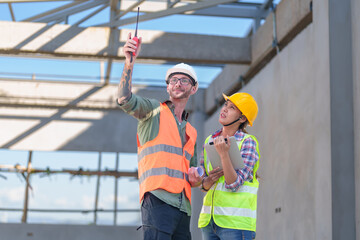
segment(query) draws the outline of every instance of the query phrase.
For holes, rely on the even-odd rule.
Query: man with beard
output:
[[[124,68],[120,82],[117,102],[123,111],[137,119],[138,123],[137,139],[138,145],[138,174],[139,178],[142,224],[144,239],[158,240],[168,240],[172,239],[181,240],[191,239],[189,227],[191,211],[191,187],[199,186],[202,180],[198,174],[193,174],[197,163],[196,141],[197,132],[187,121],[188,115],[184,109],[190,96],[196,93],[198,88],[198,83],[196,74],[192,67],[183,63],[178,64],[168,70],[166,75],[167,91],[170,99],[162,103],[154,99],[149,99],[136,95],[131,92],[132,73],[135,61],[140,51],[142,42],[140,37],[138,44],[133,40],[130,33],[123,49],[125,60]]]

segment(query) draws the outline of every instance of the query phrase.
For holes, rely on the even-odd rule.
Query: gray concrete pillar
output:
[[[345,0],[341,1],[335,0],[329,0],[329,40],[330,62],[330,106],[331,112],[330,116],[331,120],[331,170],[332,202],[332,240],[345,239],[356,239],[355,214],[355,173],[354,169],[355,165],[354,146],[354,105],[353,90],[354,84],[353,80],[352,39],[351,8],[351,0]]]
[[[203,194],[199,188],[192,188],[192,213],[190,229],[192,234],[192,239],[201,239],[201,232],[199,228],[198,227],[198,220],[202,205],[203,195]],[[190,121],[197,130],[198,133],[197,142],[198,166],[200,163],[200,157],[204,140],[204,127],[203,127],[205,120],[205,114],[202,112],[198,111],[193,113],[192,113]]]
[[[353,66],[360,66],[360,15],[358,14],[360,10],[360,1],[356,0],[351,0],[352,20],[352,30],[353,62]],[[357,67],[353,67],[354,91],[354,122],[355,146],[359,146],[360,146],[360,91],[360,69]],[[356,206],[356,239],[360,240],[360,147],[355,147],[355,180]]]
[[[204,91],[198,91],[192,98],[190,104],[192,113],[189,120],[192,125],[196,128],[197,132],[197,146],[198,162],[198,166],[200,163],[200,158],[203,144],[205,139],[204,136],[204,125],[207,115],[200,109],[203,109],[204,95]],[[201,231],[198,227],[198,220],[202,205],[203,195],[202,191],[198,188],[192,188],[192,214],[190,226],[190,230],[192,235],[192,239],[197,240],[202,240]]]

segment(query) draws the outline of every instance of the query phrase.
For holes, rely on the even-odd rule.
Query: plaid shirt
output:
[[[253,170],[255,163],[259,160],[259,156],[256,150],[256,142],[251,138],[247,138],[243,143],[240,150],[242,158],[244,162],[244,168],[240,169],[236,169],[237,177],[236,181],[234,183],[228,184],[225,181],[225,187],[232,190],[234,192],[243,184],[245,180],[251,182],[253,178]],[[239,130],[234,135],[237,142],[239,142],[247,135],[240,130]],[[202,151],[200,158],[200,162],[201,166],[205,169],[204,162],[204,151]],[[222,128],[211,135],[213,139],[220,135],[222,132]],[[207,176],[206,171],[204,176],[208,177]]]

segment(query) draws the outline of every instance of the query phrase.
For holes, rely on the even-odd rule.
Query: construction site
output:
[[[125,58],[122,50],[129,33],[134,33],[138,8],[140,13],[137,35],[142,38],[142,48],[135,64],[132,93],[165,102],[169,97],[166,88],[165,71],[175,64],[184,62],[194,67],[199,77],[199,89],[186,105],[190,123],[197,129],[197,151],[199,156],[207,136],[222,127],[218,122],[220,109],[224,103],[223,93],[229,95],[239,92],[250,93],[258,102],[259,112],[253,127],[246,129],[259,140],[260,158],[256,240],[293,240],[300,239],[323,240],[360,240],[360,140],[360,1],[356,0],[82,0],[0,0],[0,240],[89,240],[102,239],[137,240],[142,238],[139,196],[137,145],[137,121],[122,111],[117,104],[118,88]],[[192,188],[192,211],[190,229],[193,240],[202,239],[198,221],[204,195],[200,188]],[[243,32],[232,35],[222,34],[225,27],[215,21],[233,22],[232,30]],[[155,28],[162,22],[180,22],[170,30]],[[58,65],[56,72],[45,72],[49,64]],[[196,31],[197,23],[200,28],[213,28],[212,33]],[[42,4],[49,4],[47,10],[37,10]],[[105,14],[106,19],[94,20],[99,14]],[[85,71],[79,66],[86,63]]]

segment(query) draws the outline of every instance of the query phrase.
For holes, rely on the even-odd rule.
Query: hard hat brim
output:
[[[228,96],[223,93],[222,94],[223,96],[226,101],[229,100],[230,100]]]

